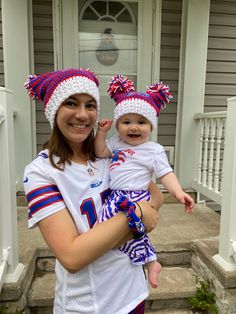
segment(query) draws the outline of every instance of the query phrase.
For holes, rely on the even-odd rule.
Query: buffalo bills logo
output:
[[[115,150],[112,155],[111,158],[110,170],[111,170],[116,167],[120,165],[125,162],[126,158],[126,156],[124,152],[120,150]]]

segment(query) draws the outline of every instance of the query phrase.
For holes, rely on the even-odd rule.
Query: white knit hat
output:
[[[97,104],[97,109],[99,112],[100,106],[99,93],[98,89],[99,83],[97,78],[94,73],[89,70],[81,69],[67,69],[50,72],[38,75],[30,75],[26,81],[25,86],[30,96],[36,99],[43,101],[44,105],[44,109],[46,117],[50,123],[52,129],[53,128],[56,114],[60,106],[66,99],[72,95],[77,94],[84,93],[89,95],[93,97]]]
[[[169,86],[161,83],[156,83],[148,87],[146,93],[136,92],[134,87],[133,82],[126,77],[121,75],[115,75],[109,85],[108,92],[111,97],[115,99],[116,105],[114,112],[114,116],[113,121],[116,126],[116,124],[118,119],[122,116],[129,113],[135,113],[139,114],[143,116],[149,120],[153,128],[156,128],[157,120],[158,115],[159,117],[160,110],[164,108],[166,103],[172,98],[171,94],[169,91]]]

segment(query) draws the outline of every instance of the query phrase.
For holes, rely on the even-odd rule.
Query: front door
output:
[[[128,75],[139,91],[144,91],[146,86],[152,83],[153,75],[152,67],[153,61],[153,0],[135,0],[119,1],[115,0],[111,1],[107,0],[102,1],[86,0],[62,0],[62,52],[61,67],[79,67],[90,68],[99,76],[101,99],[101,107],[100,118],[106,117],[112,119],[114,106],[114,101],[110,99],[107,93],[107,89],[108,83],[114,74],[121,74]]]

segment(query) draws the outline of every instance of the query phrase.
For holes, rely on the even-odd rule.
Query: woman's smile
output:
[[[58,111],[56,120],[59,129],[70,145],[71,147],[75,145],[82,144],[86,139],[92,131],[95,125],[97,118],[97,110],[96,101],[92,97],[87,94],[76,94],[71,96],[63,102]]]

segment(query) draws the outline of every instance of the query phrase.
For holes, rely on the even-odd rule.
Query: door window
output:
[[[128,75],[135,85],[137,81],[137,52],[138,44],[137,29],[138,7],[138,3],[133,2],[103,1],[86,1],[86,3],[78,7],[78,40],[79,67],[90,68],[98,74],[100,83],[101,103],[101,107],[100,118],[113,118],[114,101],[110,99],[107,93],[108,82],[110,82],[111,78],[114,74],[121,74]],[[111,134],[115,133],[112,130]]]

